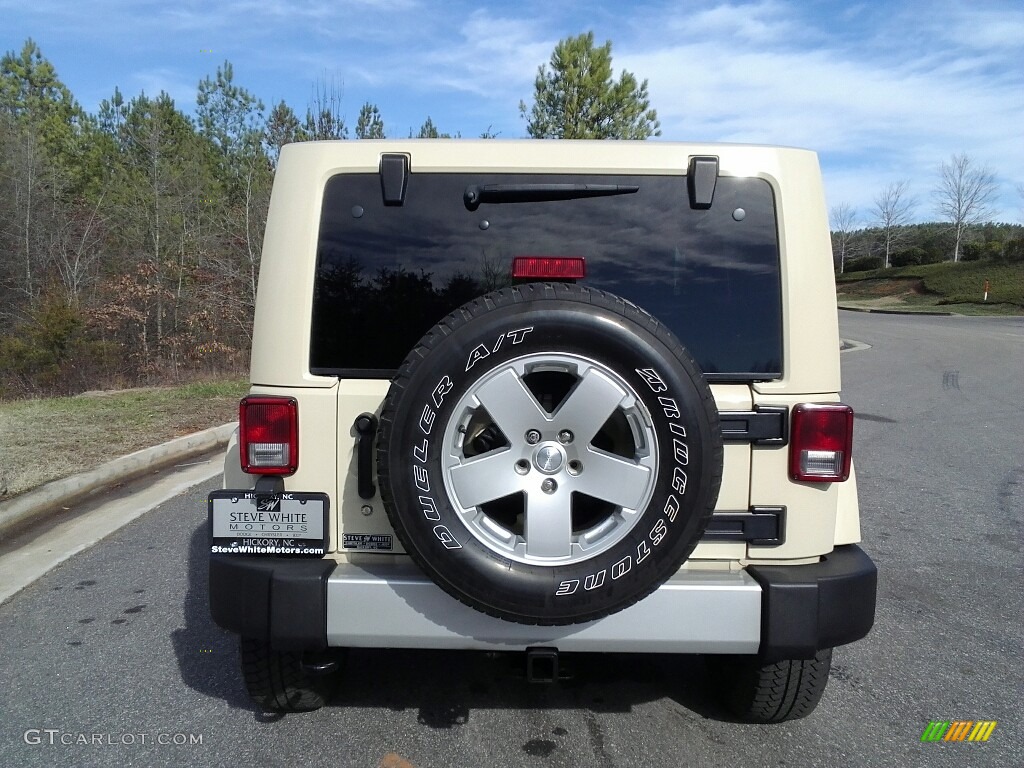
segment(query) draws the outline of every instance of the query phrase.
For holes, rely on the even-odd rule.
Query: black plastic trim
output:
[[[783,446],[788,444],[789,430],[789,409],[785,406],[757,406],[751,411],[719,411],[719,417],[723,440],[728,441],[748,441],[756,445],[766,445]]]
[[[313,375],[326,376],[333,376],[342,379],[389,379],[393,378],[398,369],[367,369],[345,368],[323,367],[311,367],[309,372]]]
[[[704,377],[708,382],[737,383],[766,382],[779,379],[783,375],[781,371],[771,372],[744,372],[730,372],[724,373],[704,372]]]
[[[242,636],[268,642],[277,651],[317,651],[326,649],[327,581],[337,564],[331,560],[308,560],[228,555],[211,555],[209,571],[209,595],[211,617],[219,626]]]
[[[356,433],[357,469],[357,484],[359,496],[365,500],[372,499],[376,494],[376,488],[373,482],[373,458],[374,444],[378,422],[377,416],[369,413],[362,413],[356,419],[353,428]]]
[[[254,489],[255,493],[266,494],[282,494],[285,490],[284,480],[281,476],[275,475],[263,475],[257,477]]]
[[[857,641],[867,635],[874,623],[877,586],[877,568],[871,559],[858,545],[839,546],[817,564],[768,566],[751,564],[746,571],[762,586],[762,636],[759,655],[767,663],[788,659],[810,659],[817,651]]]
[[[410,160],[409,156],[404,154],[387,153],[381,155],[380,166],[380,176],[383,200],[384,206],[401,206],[404,202],[408,184]]]
[[[732,542],[739,541],[758,546],[777,546],[785,543],[785,523],[786,509],[783,505],[773,507],[751,507],[749,511],[741,512],[714,513],[700,541]]]
[[[521,184],[491,184],[467,186],[463,197],[466,210],[475,211],[483,203],[512,203],[556,201],[611,196],[638,193],[640,185],[560,183]]]
[[[694,156],[689,159],[687,179],[690,207],[694,209],[702,210],[711,209],[719,171],[719,161],[717,156]]]

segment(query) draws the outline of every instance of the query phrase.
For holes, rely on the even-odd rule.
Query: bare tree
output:
[[[313,87],[312,97],[308,105],[304,129],[310,140],[348,139],[348,130],[342,112],[342,106],[344,94],[344,85],[338,86],[332,77],[329,84],[324,80],[318,80]]]
[[[103,254],[105,217],[100,214],[104,197],[102,192],[94,205],[87,206],[80,201],[62,206],[56,211],[56,230],[54,234],[54,263],[64,289],[68,306],[76,307],[80,306],[83,293],[87,285],[95,278],[96,266]]]
[[[883,231],[884,247],[884,267],[889,268],[891,255],[899,241],[899,228],[909,223],[913,212],[916,206],[916,200],[909,192],[909,183],[906,179],[894,182],[890,182],[874,200],[874,212],[880,227]]]
[[[855,225],[857,217],[856,211],[847,203],[843,202],[833,207],[830,212],[832,241],[833,241],[833,258],[838,260],[838,270],[841,275],[844,271],[847,252]]]
[[[4,232],[16,246],[21,261],[20,291],[25,304],[33,304],[37,299],[41,289],[38,275],[45,267],[44,249],[47,229],[40,220],[46,211],[46,168],[35,131],[20,126],[16,136],[6,151],[9,177],[13,195],[10,199],[15,214]],[[10,257],[13,267],[15,248],[5,248],[5,258]]]
[[[995,174],[986,167],[977,166],[966,153],[952,156],[950,163],[942,163],[940,179],[934,194],[938,212],[951,223],[954,234],[953,262],[959,261],[962,242],[967,229],[973,225],[988,220],[995,212],[994,203],[998,190],[998,184]]]

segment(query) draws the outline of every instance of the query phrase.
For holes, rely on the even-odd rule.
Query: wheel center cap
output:
[[[556,474],[561,468],[564,461],[564,456],[561,449],[557,446],[548,444],[539,448],[534,455],[534,464],[539,471],[546,474]]]

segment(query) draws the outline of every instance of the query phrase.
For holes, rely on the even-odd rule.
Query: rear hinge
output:
[[[713,513],[702,537],[701,541],[736,542],[744,542],[756,546],[779,546],[785,542],[785,528],[786,506],[755,506],[744,512]]]
[[[382,154],[379,169],[384,206],[403,206],[408,184],[410,160],[409,156],[404,154]]]
[[[753,411],[719,411],[719,418],[723,440],[730,441],[746,441],[756,445],[785,446],[788,442],[789,411],[787,406],[755,406]]]
[[[711,208],[719,172],[719,161],[717,156],[694,156],[689,159],[687,175],[687,180],[690,208],[702,210]]]

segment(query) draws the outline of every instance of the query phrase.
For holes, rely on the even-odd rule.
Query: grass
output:
[[[986,314],[1013,315],[1024,315],[1024,264],[995,264],[991,262],[965,262],[933,264],[846,274],[837,277],[837,293],[840,303],[856,306],[871,306],[881,308],[897,308],[913,311],[937,310],[976,315]],[[988,301],[983,301],[984,284],[987,279],[990,287]]]
[[[6,499],[50,481],[94,468],[112,459],[181,436],[236,420],[238,401],[248,390],[248,381],[236,380],[224,382],[204,382],[175,387],[148,388],[110,392],[93,392],[71,397],[0,402],[0,499]]]

